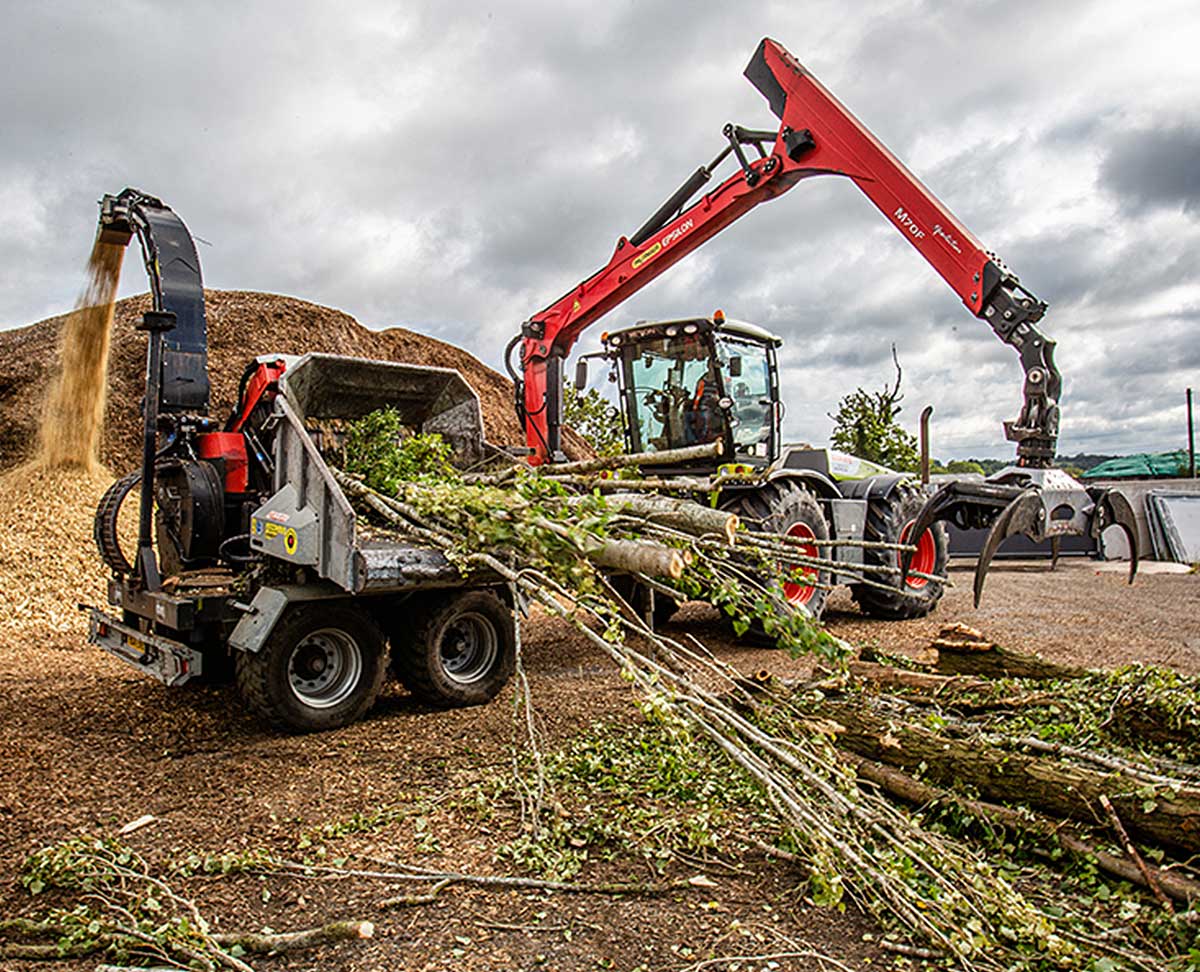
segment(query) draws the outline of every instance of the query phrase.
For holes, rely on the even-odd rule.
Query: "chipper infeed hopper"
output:
[[[308,354],[286,370],[276,404],[274,495],[251,517],[251,547],[287,564],[315,569],[317,576],[351,593],[404,590],[419,586],[462,583],[462,577],[439,551],[427,550],[403,542],[359,540],[354,511],[327,466],[321,450],[331,448],[324,431],[329,423],[351,421],[387,406],[398,412],[402,423],[416,434],[438,433],[452,448],[452,462],[461,469],[478,463],[492,448],[485,443],[478,397],[456,370],[322,354]]]

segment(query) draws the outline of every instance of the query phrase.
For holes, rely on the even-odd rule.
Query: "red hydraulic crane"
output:
[[[1034,328],[1047,306],[1020,287],[1017,278],[847,109],[805,67],[775,41],[764,38],[745,72],[781,120],[777,131],[755,131],[728,124],[723,131],[729,144],[711,164],[698,169],[634,235],[620,238],[609,263],[527,321],[510,348],[523,341],[518,380],[518,407],[536,463],[553,458],[560,450],[562,364],[582,331],[758,204],[780,196],[805,177],[840,174],[854,182],[958,294],[972,313],[989,323],[1000,338],[1018,349],[1026,373],[1024,406],[1018,420],[1005,424],[1008,437],[1017,442],[1020,465],[1043,467],[1052,463],[1056,440],[1061,379],[1053,363],[1053,344]],[[687,204],[731,153],[740,169],[695,202]]]
[[[1016,443],[1017,462],[983,483],[951,483],[931,499],[912,527],[914,537],[938,520],[952,520],[963,528],[991,526],[976,576],[977,597],[992,554],[1006,536],[1019,532],[1037,541],[1069,534],[1098,534],[1113,523],[1136,537],[1130,504],[1118,493],[1088,490],[1052,465],[1057,443],[1061,377],[1053,361],[1054,343],[1036,328],[1046,308],[902,163],[791,54],[775,41],[763,39],[744,73],[767,99],[780,124],[775,131],[752,130],[729,124],[723,130],[728,144],[712,163],[697,170],[634,235],[620,238],[609,263],[527,321],[509,345],[506,358],[516,386],[516,404],[534,464],[561,459],[562,367],[573,345],[586,328],[758,204],[782,195],[804,178],[834,174],[851,180],[955,291],[970,311],[1017,351],[1024,370],[1023,404],[1017,419],[1005,423],[1006,437]],[[739,169],[698,199],[717,166],[733,154]],[[520,345],[519,368],[512,363],[512,352]]]

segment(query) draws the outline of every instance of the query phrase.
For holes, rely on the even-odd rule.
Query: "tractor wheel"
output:
[[[303,733],[342,727],[360,718],[375,702],[387,668],[386,642],[380,630],[361,607],[326,601],[298,605],[288,608],[258,653],[239,652],[236,662],[236,678],[241,694],[251,709],[273,725]]]
[[[418,698],[436,706],[455,707],[483,704],[494,698],[508,682],[515,668],[516,644],[514,621],[510,608],[495,594],[484,590],[472,590],[423,599],[405,620],[405,635],[393,629],[392,645],[393,649],[392,669],[398,679]]]
[[[941,583],[910,575],[899,585],[900,553],[889,550],[865,550],[864,562],[892,569],[889,574],[875,573],[867,575],[869,579],[899,587],[903,590],[887,591],[859,584],[851,586],[852,595],[864,612],[872,616],[896,620],[922,617],[932,612],[945,590]],[[865,540],[893,543],[910,543],[909,532],[924,505],[921,493],[910,486],[900,486],[886,498],[873,498],[868,501]],[[917,550],[910,564],[910,570],[933,575],[944,575],[948,559],[948,540],[944,526],[937,522],[916,541]]]
[[[828,526],[818,501],[811,493],[796,484],[786,483],[767,483],[757,490],[738,493],[723,505],[724,509],[737,514],[748,529],[756,532],[775,533],[799,540],[798,552],[813,557],[829,557],[829,548],[804,541],[824,541],[829,539]],[[790,604],[804,606],[817,620],[821,616],[829,593],[830,573],[827,569],[808,568],[803,571],[811,583],[784,582],[784,596]],[[781,573],[790,573],[799,568],[783,563],[779,564]]]

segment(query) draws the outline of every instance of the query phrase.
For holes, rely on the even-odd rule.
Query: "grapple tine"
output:
[[[1106,489],[1095,497],[1095,508],[1091,524],[1091,535],[1097,538],[1109,526],[1115,525],[1121,528],[1127,539],[1130,552],[1130,567],[1128,583],[1132,584],[1139,565],[1136,519],[1131,505],[1123,494],[1112,489]]]
[[[1042,498],[1038,491],[1030,489],[1023,492],[1010,502],[994,521],[980,554],[974,578],[974,604],[977,609],[980,603],[985,580],[993,557],[1003,541],[1014,534],[1034,532],[1044,514]]]
[[[1051,552],[1051,563],[1050,567],[1051,571],[1055,570],[1060,557],[1061,549],[1061,538],[1057,535],[1050,538]]]
[[[939,520],[944,518],[945,511],[959,501],[954,489],[955,484],[949,484],[941,489],[925,503],[908,534],[914,542],[923,535],[926,530]],[[902,551],[900,566],[900,579],[906,578],[908,573],[915,550]]]

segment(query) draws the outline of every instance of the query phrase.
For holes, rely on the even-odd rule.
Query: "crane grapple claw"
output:
[[[1106,528],[1114,525],[1120,527],[1126,537],[1130,552],[1130,566],[1128,583],[1132,584],[1137,572],[1139,563],[1136,519],[1132,506],[1123,494],[1111,488],[1089,491],[1094,502],[1093,514],[1089,526],[1089,534],[1097,540]]]
[[[1017,498],[1025,491],[1022,487],[1001,483],[960,481],[953,481],[941,487],[925,505],[909,530],[909,536],[920,537],[937,521],[949,521],[962,529],[975,529],[987,527]],[[901,566],[902,576],[907,576],[914,550],[903,552]]]
[[[1046,517],[1044,502],[1039,490],[1027,489],[1010,502],[996,518],[987,536],[976,565],[974,580],[974,607],[979,608],[986,577],[994,555],[1005,539],[1016,534],[1024,534],[1033,538],[1042,532]]]
[[[1061,470],[1009,466],[985,482],[954,481],[942,487],[924,506],[909,533],[918,537],[938,520],[950,521],[961,529],[989,529],[976,566],[974,585],[975,607],[979,606],[987,573],[998,549],[1007,538],[1021,533],[1036,543],[1050,539],[1053,563],[1057,563],[1060,538],[1069,535],[1099,537],[1108,526],[1119,526],[1127,538],[1131,552],[1129,582],[1133,581],[1138,567],[1136,522],[1132,508],[1123,494],[1111,489],[1087,489]],[[903,553],[901,568],[907,574],[913,551]]]

